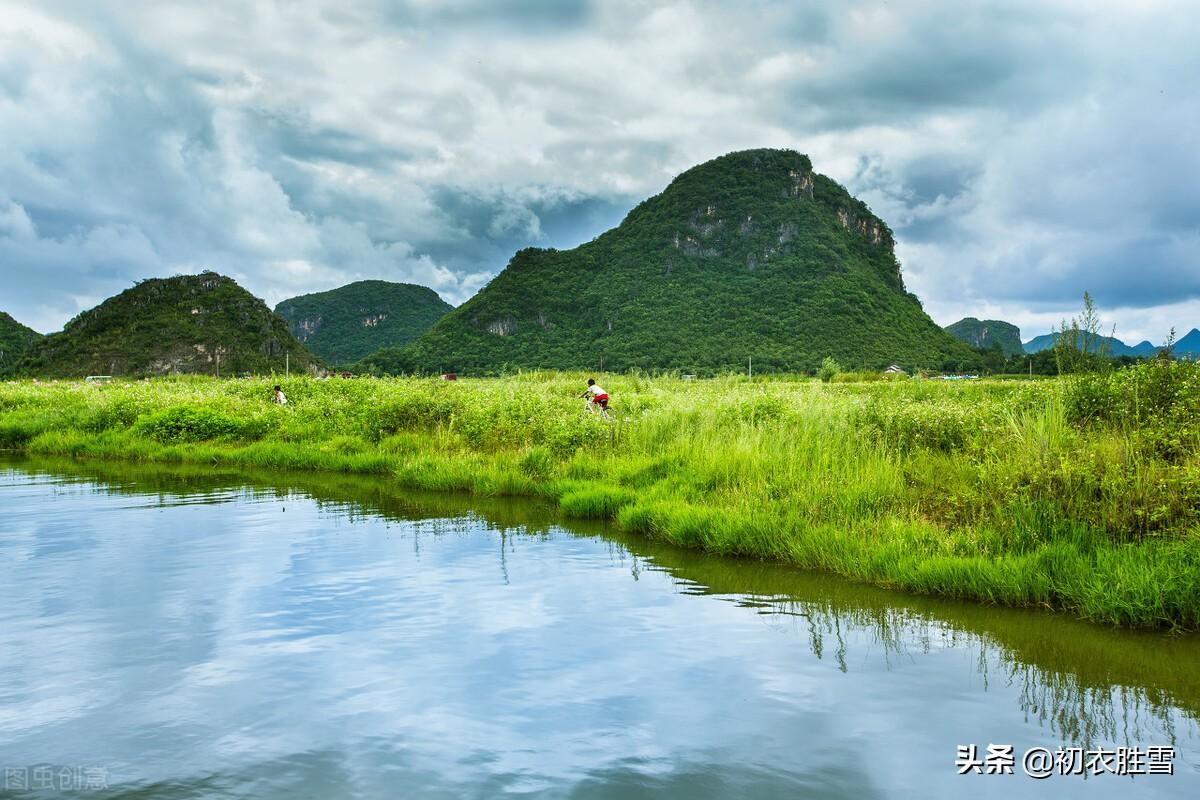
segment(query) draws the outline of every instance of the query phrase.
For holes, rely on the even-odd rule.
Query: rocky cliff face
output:
[[[997,344],[1006,355],[1018,355],[1025,352],[1021,340],[1019,328],[1013,324],[997,320],[980,320],[969,316],[945,328],[948,332],[973,347],[979,349],[988,349]]]
[[[330,291],[300,296],[281,302],[275,311],[287,320],[293,333],[319,356],[334,364],[348,364],[381,348],[406,344],[427,330],[452,308],[428,287],[375,280],[352,283]]]

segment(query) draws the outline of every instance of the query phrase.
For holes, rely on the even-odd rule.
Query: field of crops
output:
[[[92,385],[76,382],[0,384],[0,448],[88,457],[250,465],[275,468],[376,473],[410,487],[546,498],[568,515],[609,518],[628,530],[711,551],[777,560],[907,590],[1011,605],[1052,607],[1100,621],[1130,626],[1200,628],[1200,366],[1184,363],[1149,363],[1116,372],[1052,380],[943,382],[924,380],[823,383],[809,379],[727,377],[703,380],[627,375],[597,375],[614,400],[611,422],[584,412],[582,374],[534,373],[478,380],[296,378],[282,382],[290,404],[271,404],[271,380],[188,378]]]

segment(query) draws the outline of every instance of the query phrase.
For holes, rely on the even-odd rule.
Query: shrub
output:
[[[1083,426],[1118,425],[1130,431],[1155,454],[1177,461],[1186,458],[1200,450],[1200,364],[1191,362],[1154,360],[1111,373],[1080,375],[1070,381],[1065,396],[1068,418],[1072,424]]]
[[[817,371],[817,377],[823,382],[829,383],[837,375],[842,372],[842,367],[833,357],[825,357],[820,367]]]
[[[217,439],[259,438],[265,427],[253,420],[241,420],[210,408],[183,405],[168,408],[141,419],[137,425],[138,432],[162,443],[176,443],[205,441]]]
[[[120,397],[86,411],[79,421],[79,426],[82,430],[90,432],[99,432],[116,428],[127,428],[135,424],[139,417],[143,406],[130,397]]]
[[[724,420],[752,424],[765,422],[778,419],[784,414],[788,407],[788,402],[782,396],[771,394],[760,394],[742,401],[723,406],[719,413]]]

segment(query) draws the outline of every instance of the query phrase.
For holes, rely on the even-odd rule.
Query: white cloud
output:
[[[36,238],[35,226],[25,210],[22,206],[9,200],[0,201],[0,236],[17,240],[28,240]]]
[[[1197,103],[1183,76],[1197,73],[1200,20],[1170,4],[976,3],[947,15],[942,4],[915,0],[865,5],[719,2],[487,3],[246,3],[0,2],[0,256],[6,286],[0,306],[42,330],[56,328],[93,298],[106,296],[142,277],[211,268],[231,274],[269,302],[367,277],[424,282],[455,303],[466,299],[524,245],[570,246],[587,239],[684,168],[732,149],[791,146],[866,200],[896,231],[907,280],[940,323],[983,311],[1015,321],[1031,336],[1074,309],[1084,288],[1093,292],[1124,334],[1160,338],[1162,322],[1191,328],[1200,296]]]

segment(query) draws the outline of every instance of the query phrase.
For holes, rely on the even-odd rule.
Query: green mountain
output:
[[[946,327],[947,332],[977,349],[988,349],[997,344],[1005,355],[1019,355],[1025,352],[1021,341],[1019,328],[1011,323],[997,320],[980,320],[969,316]]]
[[[808,157],[792,151],[764,149],[732,153],[686,171],[659,194],[636,206],[619,226],[572,250],[522,249],[490,284],[409,346],[380,351],[364,361],[365,368],[386,372],[417,371],[491,372],[514,367],[544,368],[677,369],[697,373],[744,368],[752,357],[756,371],[814,370],[827,355],[850,367],[934,366],[975,356],[968,347],[942,330],[924,313],[917,298],[904,289],[889,227],[835,181],[814,172]]]
[[[286,364],[296,372],[316,369],[321,363],[291,334],[285,321],[231,279],[209,271],[204,273],[143,281],[68,322],[63,331],[49,336],[36,343],[17,366],[20,373],[56,377],[75,377],[93,374],[120,375],[143,375],[177,373],[235,374],[284,372]]]
[[[334,290],[291,298],[278,304],[274,311],[287,320],[292,333],[313,352],[330,363],[348,364],[384,347],[405,345],[424,333],[439,319],[453,308],[428,287],[366,279]]]
[[[1152,357],[1161,349],[1146,340],[1132,347],[1118,338],[1107,336],[1100,336],[1092,348],[1093,353],[1104,347],[1108,356],[1113,357],[1127,356],[1144,357]],[[1025,352],[1032,354],[1053,348],[1058,339],[1059,334],[1053,333],[1042,335],[1024,343]]]
[[[42,335],[20,323],[8,314],[0,310],[0,375],[12,370],[22,357],[37,341],[41,339]]]

